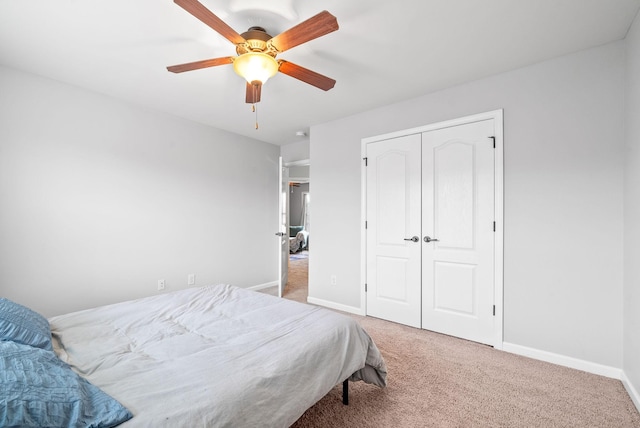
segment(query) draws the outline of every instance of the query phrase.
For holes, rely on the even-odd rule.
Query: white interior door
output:
[[[278,232],[275,233],[278,238],[278,245],[279,277],[278,292],[279,298],[283,296],[285,286],[288,280],[289,246],[288,190],[289,182],[289,169],[283,165],[282,156],[279,159],[279,182],[278,197],[279,203]]]
[[[423,201],[422,222],[422,270],[422,328],[431,330],[483,343],[494,344],[494,155],[493,140],[489,137],[494,136],[494,120],[486,120],[473,123],[426,132],[422,134],[422,197]]]
[[[421,268],[420,218],[421,204],[421,138],[420,134],[416,134],[368,144],[366,150],[368,166],[366,171],[367,177],[366,209],[367,213],[367,257],[367,292],[366,311],[369,315],[420,328],[421,320]]]

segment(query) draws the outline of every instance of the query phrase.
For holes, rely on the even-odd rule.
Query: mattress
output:
[[[147,426],[187,427],[204,426],[227,427],[288,427],[337,384],[348,378],[382,386],[386,385],[386,368],[382,356],[370,337],[353,318],[329,310],[227,285],[217,285],[180,291],[58,316],[50,319],[55,352],[77,372],[128,408],[135,416],[120,426],[127,428]]]

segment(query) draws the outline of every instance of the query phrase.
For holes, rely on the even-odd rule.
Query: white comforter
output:
[[[304,230],[297,232],[296,237],[289,237],[289,245],[290,253],[295,253],[307,247],[307,243],[309,232]]]
[[[53,335],[58,343],[56,350],[59,356],[90,381],[118,400],[134,414],[133,418],[122,427],[198,427],[288,427],[335,385],[350,377],[385,386],[386,370],[383,359],[370,337],[352,318],[328,310],[226,285],[185,290],[50,318]]]

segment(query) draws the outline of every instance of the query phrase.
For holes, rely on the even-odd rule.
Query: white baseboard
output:
[[[365,315],[362,309],[358,307],[355,307],[341,304],[312,297],[308,297],[306,302],[313,304],[336,310],[363,316]]]
[[[246,288],[250,290],[256,291],[271,287],[280,285],[279,284],[279,281],[274,281],[250,287]]]
[[[640,394],[634,387],[626,375],[624,371],[622,373],[621,380],[625,388],[632,400],[639,412],[640,410]]]
[[[503,351],[512,353],[555,364],[615,379],[621,380],[623,373],[621,369],[592,362],[536,349],[510,343],[504,341],[503,346]]]

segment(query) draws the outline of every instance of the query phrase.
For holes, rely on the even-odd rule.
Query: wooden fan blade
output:
[[[283,52],[296,46],[335,31],[339,28],[336,17],[327,11],[324,11],[293,27],[274,37],[270,40],[270,44],[279,52]]]
[[[241,43],[245,43],[246,41],[241,35],[234,30],[197,0],[174,0],[175,3],[184,9],[202,22],[210,27],[236,45]]]
[[[281,72],[325,91],[333,88],[336,82],[335,80],[290,62],[283,60],[279,60],[280,65],[279,70]]]
[[[261,90],[262,84],[257,80],[255,84],[247,82],[246,87],[246,103],[253,104],[259,102],[261,98]]]
[[[218,58],[210,59],[188,63],[170,66],[167,67],[167,70],[174,73],[177,73],[216,66],[230,64],[233,62],[233,57],[222,57]]]

